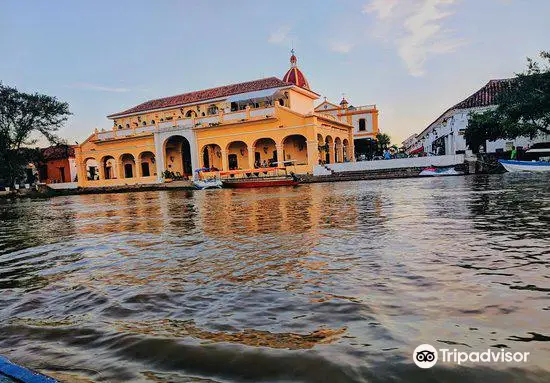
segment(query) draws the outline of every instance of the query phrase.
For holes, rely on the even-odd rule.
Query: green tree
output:
[[[56,134],[59,128],[63,126],[70,114],[68,103],[58,101],[55,97],[36,93],[32,94],[21,92],[14,88],[3,85],[0,81],[0,180],[12,185],[16,178],[22,175],[27,164],[39,160],[40,156],[39,151],[29,147],[37,143],[39,137],[43,136],[51,143],[57,143],[61,141]]]
[[[528,58],[526,71],[516,75],[500,93],[495,97],[496,108],[482,113],[475,113],[471,114],[465,134],[466,144],[475,152],[486,140],[507,139],[513,139],[520,136],[524,136],[532,138],[541,133],[550,134],[550,52],[542,51],[540,56],[546,64],[542,65],[532,59]]]
[[[378,133],[376,136],[377,145],[377,149],[378,153],[380,153],[387,149],[391,143],[391,139],[390,136],[384,133]]]

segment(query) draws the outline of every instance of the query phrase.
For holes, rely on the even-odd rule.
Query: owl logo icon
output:
[[[424,344],[417,346],[413,353],[413,360],[416,365],[421,368],[425,369],[433,367],[437,362],[438,357],[437,350],[432,346],[428,344]]]

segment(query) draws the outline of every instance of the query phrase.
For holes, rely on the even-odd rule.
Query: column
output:
[[[332,144],[328,144],[329,152],[329,159],[331,164],[335,163],[335,145],[333,142]]]
[[[122,161],[118,160],[116,162],[116,169],[113,170],[113,173],[116,178],[121,179],[125,179],[124,168]]]
[[[313,166],[318,165],[319,159],[318,142],[319,141],[316,140],[312,141],[307,141],[307,148],[308,164],[311,168],[313,171]]]
[[[222,159],[222,171],[227,171],[229,170],[228,163],[228,154],[226,150],[222,149],[221,151]]]
[[[356,160],[355,155],[355,151],[353,141],[351,141],[348,147],[348,158],[350,162],[355,162]]]
[[[142,173],[141,158],[140,160],[138,155],[138,159],[136,160],[135,169],[136,167],[135,172],[136,174],[134,175],[138,178],[139,178],[143,177]]]
[[[338,144],[334,146],[336,151],[337,162],[344,162],[343,153],[343,149],[342,144]]]
[[[162,140],[158,131],[156,132],[154,133],[155,149],[155,161],[157,177],[157,180],[159,183],[163,181],[164,163],[164,155],[163,151]],[[157,129],[158,130],[158,123],[155,121]]]
[[[98,162],[98,170],[99,180],[105,180],[105,165],[103,161],[101,160],[99,161]]]
[[[283,144],[278,144],[277,146],[276,144],[277,157],[277,161],[280,163],[277,165],[284,166],[283,162],[287,159],[284,158],[284,148]]]
[[[248,153],[248,165],[249,169],[254,169],[255,155],[255,147],[250,145],[247,147]]]

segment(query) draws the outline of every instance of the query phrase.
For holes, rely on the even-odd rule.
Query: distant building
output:
[[[354,121],[346,107],[343,119],[314,111],[314,102],[320,96],[311,89],[303,72],[298,68],[296,56],[292,53],[290,60],[290,67],[282,79],[272,77],[181,94],[148,101],[120,112],[107,116],[112,122],[112,128],[94,131],[75,151],[78,170],[78,184],[82,187],[109,186],[163,182],[173,177],[190,178],[200,169],[206,168],[223,171],[257,169],[263,164],[288,164],[296,174],[312,173],[314,167],[320,163],[332,163],[354,161],[353,128],[348,121]]]
[[[356,157],[363,155],[371,155],[372,153],[376,137],[379,132],[378,121],[378,111],[375,104],[369,105],[357,106],[349,105],[348,101],[343,97],[339,105],[330,102],[325,99],[323,102],[315,108],[315,112],[331,115],[339,120],[351,125],[354,127],[353,131],[355,151]]]
[[[77,175],[77,168],[75,160],[75,154],[74,147],[66,145],[58,145],[41,149],[44,162],[37,167],[39,181],[45,184],[75,182]]]
[[[414,138],[410,137],[402,142],[408,154],[425,153],[437,155],[442,154],[457,154],[464,153],[467,147],[464,135],[471,113],[481,113],[496,108],[495,100],[497,95],[510,84],[511,79],[496,79],[491,81],[469,97],[448,109],[419,134]],[[487,141],[484,150],[488,153],[502,152],[511,150],[512,146],[525,147],[541,141],[548,141],[550,137],[540,136],[532,140],[527,137],[519,137],[513,140],[500,139],[495,141]]]
[[[408,153],[416,144],[418,140],[418,135],[415,133],[414,133],[402,142],[402,148]]]

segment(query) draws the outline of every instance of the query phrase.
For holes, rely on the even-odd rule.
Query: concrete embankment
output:
[[[22,197],[39,198],[59,196],[69,195],[121,193],[143,191],[170,190],[187,190],[194,189],[193,185],[191,181],[176,181],[168,183],[148,184],[121,185],[117,186],[101,187],[66,189],[55,189],[51,188],[46,185],[38,185],[38,187],[0,192],[0,197],[9,198],[17,198]]]

